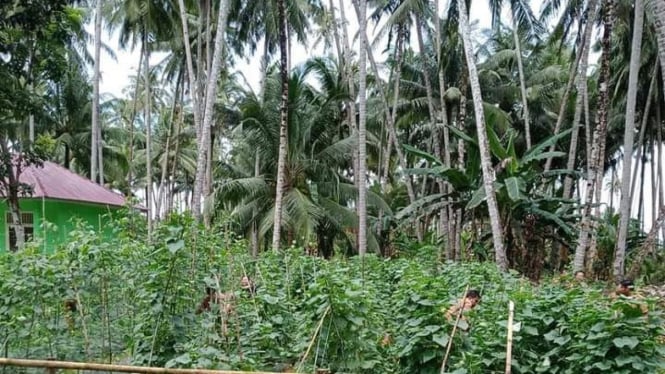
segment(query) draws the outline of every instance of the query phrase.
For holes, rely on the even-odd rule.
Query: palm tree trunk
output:
[[[155,210],[156,212],[156,217],[162,217],[162,201],[164,198],[167,187],[166,179],[168,168],[168,164],[170,156],[170,151],[173,132],[176,121],[176,117],[175,119],[177,103],[180,97],[179,92],[181,88],[181,85],[184,85],[184,79],[182,79],[182,71],[178,75],[176,83],[176,90],[174,94],[173,103],[170,115],[169,126],[167,131],[166,142],[164,149],[164,154],[161,161],[161,172],[160,181],[158,187],[158,197]],[[166,203],[163,204],[166,208]]]
[[[393,95],[391,117],[393,124],[393,129],[397,113],[397,108],[399,101],[402,65],[402,55],[403,38],[402,25],[398,25],[397,35],[395,40],[394,63],[395,65],[392,79],[393,83]],[[384,169],[386,177],[387,178],[390,172],[390,161],[391,147],[394,142],[398,141],[396,133],[389,133],[389,141],[387,147],[387,156],[384,162]],[[409,183],[413,190],[413,185],[411,177],[407,176]],[[412,192],[415,200],[415,191]],[[404,160],[406,166],[406,157]],[[396,144],[396,148],[400,147]],[[401,159],[400,162],[400,166],[405,167],[401,165]]]
[[[277,176],[275,205],[274,212],[274,220],[272,246],[273,251],[279,251],[281,236],[281,225],[283,201],[283,195],[285,183],[285,179],[288,141],[287,133],[288,129],[288,69],[287,31],[286,8],[285,0],[277,0],[277,4],[279,25],[280,65],[281,86],[280,127]]]
[[[128,122],[129,130],[128,170],[127,181],[128,188],[131,190],[133,186],[133,172],[134,150],[134,133],[135,127],[134,123],[136,119],[138,109],[139,93],[140,84],[139,83],[139,77],[141,77],[143,66],[144,53],[142,51],[139,55],[139,61],[137,67],[137,78],[133,96],[132,107],[129,123]]]
[[[651,193],[651,210],[652,218],[651,216],[652,224],[652,228],[655,224],[657,219],[655,212],[659,210],[659,206],[657,192],[657,176],[655,170],[656,158],[656,154],[655,135],[652,130],[650,138],[651,157],[650,165]]]
[[[387,94],[382,82],[378,80],[377,85],[379,94],[383,105],[386,118],[386,125],[388,129],[388,143],[394,143],[396,152],[398,156],[398,161],[402,169],[407,169],[406,159],[399,140],[397,136],[395,126],[396,107],[397,105],[395,101],[392,112],[389,107]],[[379,75],[378,67],[374,58],[372,49],[367,47],[367,53],[374,75],[378,77]],[[415,202],[415,194],[412,182],[410,178],[406,178],[406,184],[407,192],[410,204],[411,203]],[[399,91],[399,84],[398,82],[395,83],[397,95]],[[388,152],[385,156],[389,163],[390,155]],[[389,171],[387,167],[385,170],[387,176]],[[354,2],[357,11],[359,11],[356,3]],[[366,35],[364,40],[367,40]]]
[[[349,97],[353,99],[348,101],[348,124],[350,133],[357,137],[358,125],[357,120],[355,99],[356,95],[355,90],[355,76],[352,67],[352,58],[347,25],[347,21],[344,10],[345,6],[343,0],[339,0],[340,8],[340,15],[342,27],[342,31],[344,54],[345,59],[343,73],[344,80],[348,81]],[[354,181],[355,188],[359,188],[359,148],[355,148],[352,158]],[[356,211],[358,212],[360,208],[360,204],[356,204]]]
[[[473,47],[468,22],[468,15],[465,1],[458,1],[459,13],[459,21],[460,33],[463,41],[467,63],[474,105],[476,124],[483,176],[483,183],[487,198],[487,202],[495,252],[495,259],[499,267],[505,271],[509,269],[504,246],[503,235],[499,212],[493,184],[495,180],[494,169],[493,170],[489,149],[483,107],[483,103],[479,80],[474,59]]]
[[[565,111],[567,102],[574,83],[583,54],[584,49],[588,48],[586,41],[590,40],[593,27],[593,22],[587,21],[585,26],[583,39],[581,40],[579,48],[580,54],[579,52],[569,72],[569,78],[563,94],[556,123],[555,126],[553,135],[557,135],[560,131],[565,117]],[[589,0],[588,9],[594,10],[592,13],[595,14],[595,10],[597,8],[598,0]],[[552,156],[546,159],[545,171],[549,171],[552,163]],[[555,145],[552,145],[549,150],[551,152],[555,150]]]
[[[662,1],[655,0],[650,2],[652,9],[650,14],[653,14],[654,26],[656,31],[656,35],[658,43],[658,51],[661,69],[661,76],[663,80],[663,94],[665,97],[665,3]]]
[[[93,84],[92,120],[91,129],[91,160],[90,179],[97,182],[98,152],[99,139],[98,135],[99,129],[100,79],[101,25],[102,17],[101,10],[102,0],[97,0],[95,8],[94,37],[94,61]]]
[[[617,244],[613,268],[613,274],[616,279],[623,277],[627,235],[630,216],[630,197],[631,160],[633,149],[634,127],[638,77],[640,62],[641,49],[644,17],[644,4],[643,0],[635,0],[635,13],[631,51],[630,68],[628,84],[627,105],[626,109],[624,139],[624,164],[622,168],[622,184],[620,206],[620,220]]]
[[[144,29],[143,45],[144,59],[144,104],[144,119],[146,143],[145,146],[146,168],[146,196],[147,220],[148,240],[151,240],[153,221],[152,181],[152,166],[151,143],[151,90],[149,63],[150,53],[148,43],[147,33]]]
[[[568,154],[567,167],[568,170],[574,170],[577,152],[579,135],[579,129],[586,96],[587,96],[587,67],[589,58],[589,54],[591,42],[591,30],[595,22],[598,7],[594,3],[585,29],[584,40],[582,43],[583,47],[580,52],[582,55],[580,60],[580,64],[577,76],[577,93],[573,124],[573,131],[571,135],[571,141]],[[568,200],[572,195],[572,180],[571,176],[567,175],[564,180],[564,185],[563,198]]]
[[[651,82],[648,91],[644,112],[640,126],[640,130],[637,145],[637,153],[636,160],[641,160],[645,150],[644,140],[653,98],[658,74],[658,63],[654,67],[651,77]],[[637,175],[638,169],[636,168],[633,174],[631,185],[631,201],[635,200],[634,199],[635,187],[637,179]],[[643,180],[641,180],[642,184]]]
[[[610,61],[611,38],[613,22],[613,0],[605,2],[603,19],[604,27],[602,41],[602,52],[599,76],[599,99],[596,129],[593,136],[591,156],[591,162],[587,173],[586,198],[582,208],[579,234],[573,262],[573,272],[584,270],[586,258],[587,272],[590,276],[593,270],[592,263],[596,256],[596,238],[595,231],[592,231],[591,208],[595,193],[594,188],[601,188],[607,130],[607,121],[609,105]]]
[[[436,113],[434,103],[431,81],[427,67],[426,60],[427,55],[423,38],[423,34],[424,22],[420,15],[416,15],[415,17],[417,40],[423,62],[423,77],[425,82],[426,94],[430,122],[432,142],[434,149],[434,153],[438,159],[443,159],[443,153],[440,142],[440,137],[436,120]],[[447,235],[448,227],[448,209],[444,208],[439,212],[440,216],[438,228],[438,234],[440,237]],[[446,185],[442,180],[437,180],[440,194],[446,194]]]
[[[659,185],[658,188],[658,192],[659,210],[665,205],[665,182],[663,179],[663,172],[662,174],[663,166],[662,129],[662,125],[656,126],[657,134],[658,155],[657,160],[657,167],[658,181]],[[660,116],[661,110],[659,106],[657,106],[656,115],[656,123],[661,125],[661,114]],[[665,227],[663,227],[661,235],[665,240]],[[657,102],[660,102],[658,98],[660,95],[656,94],[657,98]]]
[[[192,210],[198,221],[202,218],[201,211],[201,197],[205,177],[207,156],[207,152],[210,147],[210,135],[217,89],[217,80],[221,68],[223,52],[224,35],[228,13],[229,6],[228,1],[224,0],[220,2],[214,48],[213,59],[211,68],[209,72],[206,84],[205,107],[201,132],[201,138],[202,142],[198,144],[198,149],[194,189],[192,199]]]
[[[337,19],[335,13],[335,9],[333,0],[329,0],[329,6],[330,10],[329,11],[331,15],[333,32],[333,37],[336,49],[339,66],[342,67],[344,62],[344,51],[340,39],[338,28]]]
[[[640,185],[638,203],[638,208],[637,217],[639,224],[640,230],[644,230],[644,190],[646,166],[647,158],[645,153],[636,161],[636,172],[639,168],[640,172]],[[647,145],[643,144],[640,148],[644,148]],[[647,152],[644,149],[642,153]],[[631,206],[633,200],[631,197]]]
[[[358,236],[358,255],[364,256],[367,249],[367,221],[366,180],[366,136],[366,83],[367,73],[366,69],[367,41],[367,36],[366,32],[367,22],[366,11],[367,5],[366,0],[359,0],[359,9],[357,14],[359,25],[360,42],[359,45],[359,108],[358,133],[358,217],[359,221]]]
[[[250,233],[251,239],[251,253],[253,257],[257,257],[259,252],[260,246],[260,241],[258,224],[257,219],[258,213],[255,209],[252,215],[254,215]],[[259,178],[260,174],[260,156],[258,150],[255,154],[255,165],[254,176]]]
[[[180,15],[183,32],[183,39],[185,52],[189,86],[192,93],[191,97],[193,102],[194,108],[193,113],[196,130],[197,142],[201,141],[200,133],[201,127],[201,121],[200,117],[201,113],[201,96],[199,92],[199,86],[197,82],[198,81],[194,71],[193,64],[187,18],[186,10],[184,0],[178,0],[180,11]]]
[[[531,149],[532,142],[530,128],[530,122],[527,99],[526,84],[525,76],[523,66],[521,47],[517,28],[518,28],[517,20],[513,19],[514,26],[513,27],[513,35],[515,46],[515,50],[518,67],[518,70],[520,82],[520,88],[523,108],[522,115],[524,123],[526,143],[527,150]]]
[[[579,128],[581,124],[581,117],[583,104],[587,83],[585,73],[584,76],[578,75],[577,93],[573,123],[573,131],[571,135],[571,140],[568,155],[567,164],[566,166],[567,170],[575,170],[575,164],[577,152],[579,136]],[[573,180],[570,175],[566,175],[564,181],[563,198],[568,200],[572,195],[572,188]]]
[[[436,54],[438,71],[440,110],[439,112],[440,120],[443,130],[444,145],[443,149],[444,155],[444,162],[446,167],[451,167],[450,142],[447,104],[445,100],[446,84],[444,67],[442,57],[442,50],[443,46],[439,14],[439,0],[435,0],[434,5],[435,11],[434,18],[436,47]],[[457,233],[455,228],[456,224],[455,214],[451,205],[447,205],[445,209],[441,211],[440,216],[441,232],[447,230],[448,242],[446,247],[448,259],[454,260],[456,251]],[[448,190],[453,189],[451,185],[447,183],[446,187]]]
[[[173,212],[174,202],[174,190],[175,180],[177,173],[179,163],[180,143],[179,139],[184,125],[184,78],[182,81],[183,88],[180,94],[180,109],[178,112],[178,116],[177,129],[175,137],[175,145],[173,159],[169,181],[167,212],[168,213]],[[178,207],[181,208],[180,204]]]

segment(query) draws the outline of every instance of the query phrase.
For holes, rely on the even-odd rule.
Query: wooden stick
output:
[[[508,324],[507,328],[508,328],[507,338],[506,361],[505,374],[511,374],[512,347],[513,337],[513,325],[514,305],[513,301],[509,301],[509,307]]]
[[[143,367],[123,365],[101,364],[61,361],[0,358],[0,366],[8,366],[29,367],[61,369],[104,371],[128,373],[155,374],[281,374],[273,372],[256,372],[234,371],[223,370],[197,369],[165,368],[153,367]]]
[[[323,316],[319,322],[312,338],[305,353],[300,362],[297,368],[297,371],[300,372],[304,363],[312,348],[317,336],[318,336],[319,332],[326,317],[331,308],[329,305],[324,312]]]
[[[441,368],[440,373],[442,374],[445,372],[445,368],[449,355],[452,345],[453,339],[455,335],[459,321],[463,312],[464,308],[464,302],[470,285],[467,285],[461,298],[459,304],[459,308],[450,338],[447,347],[443,362]]]

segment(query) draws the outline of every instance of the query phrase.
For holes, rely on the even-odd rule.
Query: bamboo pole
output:
[[[507,328],[508,328],[507,338],[506,361],[505,374],[511,374],[512,349],[513,335],[513,323],[514,309],[514,305],[513,301],[509,301],[509,307],[508,324]]]
[[[304,355],[299,363],[297,371],[299,372],[304,364],[306,359],[309,354],[318,335],[324,321],[327,315],[331,308],[332,307],[328,306],[325,311],[316,328],[313,336]]]
[[[440,371],[441,374],[445,372],[446,365],[452,345],[453,339],[455,335],[459,321],[464,310],[464,302],[470,285],[467,285],[461,298],[459,304],[459,308],[450,338],[449,339],[447,347]]]
[[[0,366],[33,367],[51,369],[67,369],[80,370],[105,371],[126,373],[155,374],[280,374],[273,372],[252,372],[223,370],[201,369],[165,368],[153,367],[144,367],[124,365],[119,365],[75,362],[63,361],[41,360],[18,359],[8,358],[0,358]]]

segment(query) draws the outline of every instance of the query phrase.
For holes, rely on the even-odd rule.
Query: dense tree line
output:
[[[190,211],[209,230],[221,224],[250,240],[252,254],[296,244],[328,258],[335,253],[393,255],[407,239],[437,244],[441,257],[450,260],[495,260],[501,269],[515,268],[535,279],[545,270],[560,271],[568,265],[596,277],[624,277],[627,258],[644,258],[659,240],[643,240],[645,204],[653,212],[652,237],[657,238],[663,210],[662,135],[665,101],[665,6],[658,0],[544,1],[539,14],[522,1],[499,2],[489,1],[493,25],[480,36],[469,22],[469,3],[453,0],[445,10],[438,1],[400,0],[315,1],[161,0],[63,1],[4,2],[0,7],[0,124],[5,194],[16,196],[30,191],[17,185],[16,153],[35,163],[48,157],[128,196],[140,196],[148,209],[148,239],[154,223],[174,211]],[[122,48],[141,49],[141,60],[125,98],[100,96],[100,53],[112,52],[101,41],[102,29],[117,30]],[[253,92],[234,67],[247,54],[262,60],[260,92]],[[291,63],[294,43],[322,43],[325,52],[301,64]],[[611,177],[609,201],[600,199],[605,175]],[[168,57],[158,62],[150,56],[161,51]],[[86,22],[94,23],[94,34],[85,33]],[[351,16],[357,18],[358,30],[349,28]],[[633,200],[638,200],[639,211],[630,213]],[[15,214],[14,227],[21,228],[20,215]],[[653,185],[644,186],[647,172]]]

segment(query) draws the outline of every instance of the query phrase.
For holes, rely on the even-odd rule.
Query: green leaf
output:
[[[445,334],[435,334],[437,335],[433,335],[433,341],[442,347],[447,347],[447,346],[449,342],[449,336]]]
[[[467,204],[465,209],[469,210],[477,207],[486,199],[486,195],[484,186],[482,186],[476,190]]]
[[[541,208],[531,207],[532,212],[546,219],[550,220],[554,222],[564,231],[569,235],[574,235],[572,227],[566,223],[557,215],[547,211],[540,209]]]
[[[567,155],[565,152],[557,151],[553,151],[551,152],[546,152],[534,155],[532,158],[530,158],[529,162],[545,159],[550,158],[554,158],[563,157]]]
[[[631,349],[635,348],[639,343],[639,340],[635,337],[619,337],[621,338],[616,338],[613,340],[613,344],[618,348],[628,347]]]
[[[526,188],[524,182],[521,178],[515,177],[509,177],[504,180],[505,185],[510,199],[515,202],[526,199],[522,192]]]
[[[403,144],[402,147],[408,152],[414,155],[424,159],[428,161],[433,162],[439,165],[443,165],[443,162],[440,160],[435,156],[429,153],[420,150],[416,148],[406,144]]]
[[[497,135],[491,127],[487,127],[487,132],[490,150],[495,156],[501,160],[503,160],[509,157],[507,150],[502,145],[500,140]]]
[[[461,131],[455,127],[451,126],[449,126],[450,132],[454,135],[467,142],[475,146],[477,146],[477,142],[476,140],[465,133]]]
[[[524,165],[529,163],[538,157],[538,155],[542,154],[545,149],[557,143],[561,139],[569,135],[572,131],[572,129],[568,129],[560,133],[545,140],[537,145],[533,147],[528,151],[525,154],[520,161],[521,164]]]
[[[184,240],[180,239],[180,240],[173,242],[168,243],[167,246],[168,249],[171,254],[174,254],[185,247],[185,243]]]

